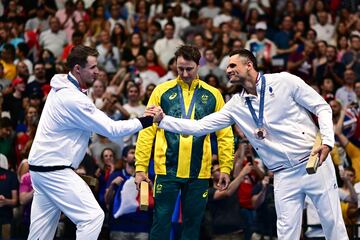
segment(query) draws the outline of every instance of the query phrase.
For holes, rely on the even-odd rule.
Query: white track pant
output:
[[[104,214],[87,184],[71,169],[62,170],[47,172],[30,172],[33,186],[35,191],[31,211],[31,222],[28,240],[44,240],[53,239],[57,227],[61,211],[77,226],[76,239],[81,240],[96,240],[101,230],[104,218]]]
[[[316,207],[321,223],[324,232],[327,240],[344,240],[348,238],[342,215],[334,167],[330,155],[315,174],[309,175],[306,171],[306,163],[302,164],[293,168],[283,170],[274,174],[274,181],[275,201],[277,216],[277,232],[279,240],[295,240],[300,238],[304,201],[306,195],[308,195]]]

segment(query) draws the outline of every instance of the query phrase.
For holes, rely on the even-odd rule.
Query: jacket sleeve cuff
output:
[[[329,149],[333,149],[334,145],[335,144],[331,141],[327,141],[325,140],[321,143],[328,146],[329,147],[331,148]]]
[[[228,167],[220,167],[220,172],[222,173],[226,173],[230,175],[231,171],[232,170]]]
[[[153,117],[151,116],[147,116],[143,117],[139,117],[138,119],[141,123],[143,128],[145,128],[149,127],[153,125]]]
[[[146,166],[138,165],[137,165],[135,169],[136,172],[147,172],[148,168]]]

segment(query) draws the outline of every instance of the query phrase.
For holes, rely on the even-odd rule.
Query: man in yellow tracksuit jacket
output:
[[[182,227],[181,239],[199,239],[199,231],[207,200],[208,180],[211,176],[211,170],[212,154],[210,140],[210,135],[196,137],[176,134],[159,129],[155,125],[140,132],[136,146],[136,181],[137,185],[144,180],[149,181],[146,175],[154,144],[154,156],[156,179],[154,187],[154,194],[155,202],[153,223],[149,239],[169,239],[171,226],[171,218],[179,191],[181,191]],[[200,53],[197,48],[185,45],[180,47],[175,54],[177,68],[179,76],[175,79],[161,84],[154,89],[147,106],[160,106],[166,115],[182,118],[200,119],[209,114],[220,110],[224,103],[221,93],[215,88],[200,80],[197,73],[199,67]],[[222,184],[221,188],[225,189],[229,182],[229,175],[233,166],[233,158],[234,140],[231,126],[216,132],[219,158],[221,172],[220,179]]]

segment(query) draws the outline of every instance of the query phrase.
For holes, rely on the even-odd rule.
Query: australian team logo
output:
[[[177,97],[177,93],[175,92],[169,96],[169,100],[172,100],[176,98]]]
[[[208,190],[206,190],[202,195],[203,198],[206,198],[208,195]]]
[[[204,94],[201,96],[201,99],[202,103],[206,104],[209,97],[208,95]]]
[[[156,194],[161,194],[162,192],[162,186],[163,188],[162,184],[156,184]]]

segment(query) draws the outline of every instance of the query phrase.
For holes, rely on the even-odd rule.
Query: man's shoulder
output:
[[[286,82],[290,82],[294,80],[295,78],[299,78],[297,76],[292,74],[288,72],[277,72],[279,73],[274,73],[264,74],[264,76],[266,80],[266,84],[279,83],[284,86],[286,87],[285,81]]]
[[[51,29],[46,29],[48,30],[45,30],[40,33],[40,37],[43,36],[45,36],[51,34]]]
[[[87,111],[94,112],[96,108],[94,104],[89,97],[78,90],[76,89],[66,88],[62,88],[64,89],[61,89],[56,92],[57,98],[57,99],[61,101],[61,103],[64,107],[69,109],[73,111]]]
[[[155,45],[158,45],[164,42],[165,42],[166,38],[164,37],[162,38],[160,38],[155,41]]]

